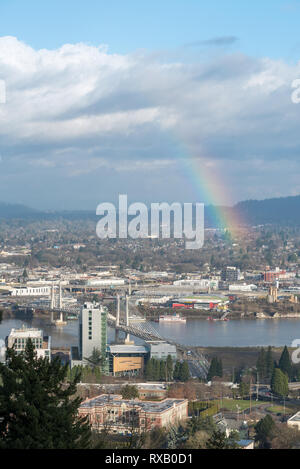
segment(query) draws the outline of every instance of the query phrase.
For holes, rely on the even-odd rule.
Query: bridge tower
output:
[[[54,318],[53,311],[55,307],[55,295],[54,288],[55,288],[53,283],[52,282],[51,289],[51,299],[50,304],[51,314],[51,318],[50,320],[52,324],[54,322]]]
[[[60,322],[63,322],[63,311],[62,313],[63,305],[62,292],[61,281],[59,284],[59,302],[60,318]]]
[[[115,337],[115,342],[118,343],[119,341],[119,331],[118,327],[120,323],[120,296],[118,293],[117,298],[117,303],[116,320]]]
[[[125,325],[127,326],[131,325],[129,323],[129,296],[126,295],[125,300],[126,304],[126,308]],[[125,339],[125,344],[131,344],[132,342],[130,340],[130,335],[128,332]]]

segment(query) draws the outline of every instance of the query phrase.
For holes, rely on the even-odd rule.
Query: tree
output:
[[[180,426],[170,426],[169,429],[167,436],[166,447],[168,449],[178,449],[181,445],[185,439],[185,433],[184,429]]]
[[[279,367],[282,372],[286,373],[289,378],[291,378],[292,374],[292,365],[289,353],[286,345],[283,350],[282,354],[279,361]]]
[[[218,377],[223,377],[223,366],[222,361],[221,359],[217,359],[216,366],[216,372]]]
[[[272,376],[271,383],[271,389],[273,393],[281,397],[283,397],[287,396],[289,391],[288,388],[288,378],[286,374],[282,372],[279,368],[275,368]]]
[[[206,449],[238,449],[238,443],[237,445],[238,437],[238,433],[237,435],[234,431],[228,438],[223,430],[219,430],[218,429],[214,431],[212,435],[209,439],[206,444]]]
[[[173,360],[170,354],[169,356],[168,354],[166,362],[166,366],[167,380],[170,381],[173,379]]]
[[[74,379],[66,383],[65,381],[68,365],[62,365],[58,358],[50,362],[47,357],[38,359],[30,338],[23,353],[17,354],[14,349],[8,349],[6,366],[0,363],[0,378],[1,383],[0,390],[0,448],[7,449],[66,449],[87,448],[90,444],[90,429],[87,419],[78,416],[78,409],[81,402],[80,398],[74,396],[76,392],[76,386],[81,376],[77,374]]]
[[[151,381],[153,378],[154,371],[153,368],[153,360],[151,359],[147,362],[145,370],[145,375],[146,379]]]
[[[217,358],[213,357],[211,362],[210,365],[207,376],[207,381],[211,381],[211,380],[215,375],[216,377],[216,370],[217,368],[216,363],[216,359]]]
[[[271,346],[269,346],[266,355],[266,370],[267,378],[270,379],[271,379],[273,373],[274,367],[274,361],[272,353],[272,349]]]
[[[185,360],[181,365],[179,373],[179,377],[180,381],[186,382],[187,381],[190,379],[190,373],[189,369],[188,364]]]
[[[160,372],[159,380],[161,381],[165,381],[166,379],[166,362],[163,360],[161,360],[160,363],[160,370],[159,374]]]
[[[273,432],[274,436],[271,443],[272,449],[292,449],[296,448],[299,449],[300,435],[300,431],[294,427],[290,427],[285,424],[278,424]]]
[[[28,274],[26,268],[24,268],[23,272],[22,277],[24,281],[28,278]]]
[[[180,371],[181,365],[180,361],[176,361],[174,370],[173,375],[174,380],[178,380],[180,379],[179,374],[180,376]]]
[[[257,371],[259,375],[260,380],[264,380],[264,379],[267,375],[267,356],[265,351],[264,348],[260,348],[262,349],[260,350],[256,364]]]
[[[94,371],[96,367],[97,368],[103,369],[104,366],[106,361],[106,358],[104,357],[99,349],[94,347],[92,353],[93,354],[89,357],[84,357],[84,358],[89,364],[93,372]]]
[[[241,397],[241,398],[245,398],[245,397],[249,396],[250,392],[250,383],[248,382],[242,381],[239,385],[238,390]]]
[[[271,416],[267,415],[257,423],[254,428],[256,433],[255,437],[255,441],[259,442],[260,447],[263,448],[267,449],[271,447],[271,443],[270,442],[274,435],[275,427],[275,423]]]
[[[139,392],[137,386],[126,385],[121,388],[122,399],[134,399],[139,397]]]
[[[213,357],[211,361],[210,367],[208,372],[207,379],[209,381],[211,381],[213,377],[222,377],[223,375],[223,368],[221,358],[220,361],[217,357]]]

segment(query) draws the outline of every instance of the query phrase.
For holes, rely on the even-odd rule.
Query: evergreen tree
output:
[[[94,347],[92,353],[93,354],[89,357],[84,357],[84,358],[88,363],[90,368],[93,370],[97,367],[103,369],[105,365],[106,361],[106,357],[104,357],[99,349]]]
[[[175,380],[179,380],[180,378],[180,371],[181,365],[179,361],[176,361],[173,374],[173,379]]]
[[[215,357],[213,357],[211,361],[207,377],[208,382],[209,381],[211,381],[213,377],[218,376],[218,359]]]
[[[255,428],[256,433],[255,437],[255,441],[259,442],[261,448],[269,449],[271,446],[270,441],[274,435],[274,431],[276,426],[274,421],[270,415],[267,415],[257,423],[254,428]]]
[[[223,377],[223,369],[222,360],[220,359],[218,360],[217,358],[216,363],[216,376],[221,377]]]
[[[139,397],[139,394],[137,386],[126,385],[121,388],[121,394],[123,399],[134,399]]]
[[[242,398],[248,397],[250,393],[250,383],[248,383],[244,381],[242,381],[239,385],[239,386],[238,390],[241,397]]]
[[[173,361],[171,355],[169,355],[168,354],[166,363],[167,375],[167,380],[170,381],[173,379]]]
[[[167,370],[166,366],[166,362],[165,360],[161,360],[160,363],[160,381],[166,381],[166,374]]]
[[[206,444],[206,449],[237,449],[238,447],[237,443],[238,439],[238,434],[235,432],[228,437],[227,437],[225,432],[221,430],[215,430],[212,435],[209,439]]]
[[[0,364],[0,448],[5,449],[73,449],[90,447],[90,429],[86,419],[78,417],[78,409],[82,399],[73,396],[76,392],[76,385],[79,381],[79,375],[65,384],[68,365],[63,366],[58,358],[50,362],[47,358],[37,358],[32,342],[28,339],[25,353],[17,354],[14,349],[7,349],[7,365]]]
[[[187,381],[190,379],[190,373],[189,369],[188,364],[185,360],[181,365],[180,367],[179,376],[180,381],[186,382]]]
[[[147,362],[145,372],[146,379],[150,381],[153,380],[154,371],[153,368],[153,360],[151,359],[150,358]]]
[[[153,375],[154,381],[159,381],[160,379],[160,360],[154,359],[154,363],[153,361],[154,367],[154,377]]]
[[[266,374],[268,379],[271,379],[273,373],[274,367],[274,361],[272,353],[272,349],[271,346],[269,346],[266,355]]]
[[[179,446],[184,437],[184,431],[179,427],[171,426],[169,429],[167,436],[167,440],[166,445],[167,449],[178,449]]]
[[[266,378],[267,374],[267,355],[264,348],[261,348],[260,352],[259,353],[256,365],[257,371],[259,375],[259,379],[262,380],[263,380]]]
[[[288,378],[286,374],[282,372],[279,368],[275,368],[273,374],[271,381],[271,389],[273,393],[279,396],[284,397],[288,395]]]
[[[286,345],[283,350],[282,354],[279,361],[279,367],[282,372],[286,373],[289,378],[291,378],[292,374],[292,365],[289,353]]]

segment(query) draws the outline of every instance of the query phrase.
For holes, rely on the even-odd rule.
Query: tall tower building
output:
[[[85,303],[84,304],[81,310],[79,321],[79,353],[83,366],[88,364],[87,358],[91,357],[94,349],[99,350],[103,358],[106,358],[107,336],[107,312],[106,308],[99,304],[100,303]],[[103,371],[105,371],[106,365],[102,365]]]

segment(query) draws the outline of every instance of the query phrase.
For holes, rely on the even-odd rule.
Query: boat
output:
[[[159,322],[172,322],[186,323],[186,318],[184,317],[182,317],[178,314],[174,313],[173,315],[161,315],[159,318]]]

